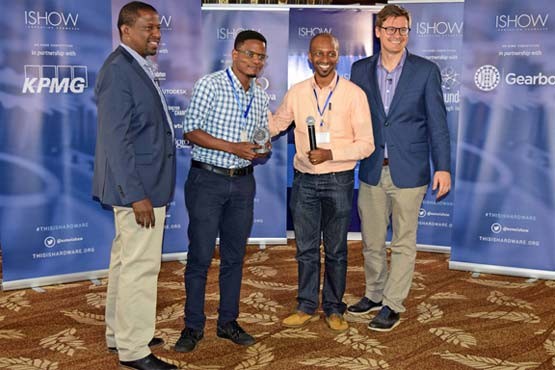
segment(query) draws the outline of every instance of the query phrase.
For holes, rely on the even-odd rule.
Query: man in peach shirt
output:
[[[296,312],[283,320],[283,325],[287,327],[301,327],[318,319],[320,275],[320,246],[322,235],[325,255],[325,270],[322,297],[322,306],[329,328],[337,333],[348,330],[348,325],[343,316],[347,306],[342,302],[346,281],[347,259],[347,235],[350,222],[354,187],[354,168],[358,160],[368,157],[374,150],[372,127],[366,94],[357,86],[337,74],[336,67],[339,57],[339,43],[335,37],[325,32],[312,38],[308,57],[314,69],[314,76],[293,86],[286,94],[282,103],[269,123],[271,134],[275,135],[286,129],[295,121],[294,129],[296,152],[294,159],[295,171],[290,206],[295,232],[297,248],[296,258],[298,263],[298,292]],[[317,148],[310,150],[308,120],[314,123]]]

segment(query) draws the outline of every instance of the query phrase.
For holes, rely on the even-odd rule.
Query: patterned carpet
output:
[[[522,370],[555,368],[555,282],[489,275],[472,277],[470,273],[448,270],[448,255],[419,252],[414,281],[407,304],[408,311],[401,316],[402,323],[390,333],[370,332],[366,326],[371,317],[348,317],[352,325],[347,333],[335,334],[328,330],[323,318],[301,329],[285,329],[279,322],[295,308],[296,276],[295,248],[292,241],[289,246],[276,246],[261,250],[256,247],[248,247],[244,270],[240,324],[259,341],[251,347],[243,348],[215,336],[215,323],[218,300],[218,255],[214,261],[208,280],[207,311],[208,320],[204,339],[192,354],[179,354],[171,350],[182,328],[184,291],[183,286],[183,265],[178,262],[163,262],[160,278],[156,335],[164,338],[167,344],[154,350],[156,354],[184,369],[243,369],[348,369],[352,370],[383,369],[405,370],[450,369]],[[117,356],[107,352],[104,341],[103,313],[106,285],[105,279],[98,286],[88,281],[43,288],[44,292],[29,290],[0,292],[0,369],[31,370],[118,369]],[[350,243],[346,303],[354,303],[363,292],[364,282],[360,241]]]

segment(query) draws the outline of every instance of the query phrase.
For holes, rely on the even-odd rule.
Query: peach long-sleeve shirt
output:
[[[294,119],[296,125],[294,130],[296,153],[294,157],[294,168],[300,172],[314,174],[323,174],[354,169],[357,161],[367,157],[374,151],[374,143],[370,110],[365,92],[347,79],[334,77],[332,83],[324,88],[320,88],[313,77],[306,80],[292,86],[286,94],[280,106],[269,119],[269,128],[272,136],[286,129]],[[317,147],[321,149],[331,149],[333,159],[317,165],[311,164],[306,153],[310,151],[308,128],[306,121],[309,116],[314,117],[316,134],[329,132],[329,143],[319,142],[317,136]],[[319,99],[317,103],[314,91]],[[328,96],[333,91],[329,101]],[[319,112],[324,112],[322,117]]]

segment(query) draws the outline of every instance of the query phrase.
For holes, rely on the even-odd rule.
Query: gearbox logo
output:
[[[474,80],[475,84],[480,90],[485,91],[490,91],[496,88],[500,81],[500,72],[495,66],[491,65],[484,65],[479,67],[476,72],[474,76]]]

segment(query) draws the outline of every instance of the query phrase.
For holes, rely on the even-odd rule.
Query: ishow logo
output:
[[[463,28],[463,22],[438,21],[428,22],[425,21],[421,22],[417,22],[415,26],[416,32],[419,35],[427,35],[446,36],[461,35]]]
[[[167,16],[165,15],[161,15],[160,18],[160,24],[162,29],[165,30],[171,30],[172,28],[172,17],[171,15]]]
[[[547,30],[548,28],[549,13],[540,14],[542,13],[535,14],[529,13],[522,13],[520,14],[507,14],[497,15],[495,18],[495,25],[498,31],[511,31],[515,30],[522,31],[530,31]]]
[[[24,12],[25,23],[29,28],[54,29],[77,29],[78,27],[79,14],[75,13],[59,11],[46,11],[28,10]]]
[[[321,27],[315,26],[317,27],[298,27],[298,36],[304,38],[311,38],[319,34],[324,33],[332,33],[333,29],[332,27]]]
[[[79,94],[84,92],[84,89],[88,87],[88,75],[87,66],[81,65],[24,65],[25,74],[25,78],[22,90],[22,94],[39,94],[43,93],[58,94],[65,94],[70,93]]]

